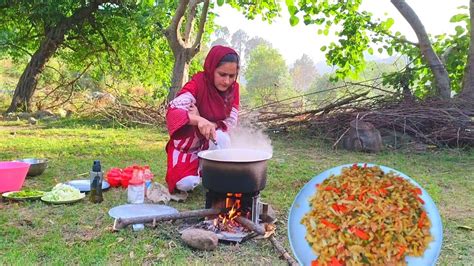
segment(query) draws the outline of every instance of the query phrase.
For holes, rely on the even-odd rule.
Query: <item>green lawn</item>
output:
[[[86,200],[70,205],[49,205],[39,201],[31,202],[0,202],[0,264],[28,265],[33,264],[114,264],[118,263],[133,264],[143,263],[178,264],[285,264],[277,256],[269,241],[254,240],[238,245],[220,245],[216,251],[210,252],[194,251],[183,244],[177,232],[177,223],[164,223],[153,229],[148,228],[137,233],[127,229],[117,232],[110,231],[113,221],[107,213],[110,208],[126,203],[126,191],[121,189],[111,189],[104,194],[105,200],[100,204],[93,204]],[[271,136],[275,156],[269,163],[267,188],[262,192],[263,200],[271,204],[278,214],[278,238],[289,248],[286,231],[286,222],[290,205],[301,187],[315,175],[329,168],[342,164],[357,162],[372,162],[392,167],[409,175],[426,189],[437,204],[443,220],[444,232],[444,241],[439,265],[471,265],[474,257],[474,232],[458,227],[465,226],[474,227],[474,173],[474,151],[441,150],[420,154],[409,152],[397,152],[387,151],[376,155],[332,150],[329,144],[324,144],[316,139],[295,134]],[[23,187],[50,190],[56,183],[78,178],[78,174],[87,173],[94,159],[100,159],[105,168],[126,166],[134,163],[150,165],[158,181],[164,183],[166,160],[164,149],[167,139],[166,133],[161,129],[142,128],[128,129],[96,126],[86,123],[68,121],[67,123],[31,128],[20,123],[0,122],[0,160],[30,157],[46,157],[50,159],[49,169],[40,177],[27,178]],[[180,211],[204,207],[204,191],[200,186],[185,203],[170,203]]]

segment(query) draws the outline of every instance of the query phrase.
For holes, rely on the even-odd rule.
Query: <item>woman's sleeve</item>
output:
[[[222,131],[227,131],[233,128],[237,125],[238,121],[238,111],[239,113],[240,100],[239,85],[237,82],[234,91],[234,100],[230,114],[226,119],[219,121],[217,121],[218,128],[224,130]]]
[[[187,125],[188,125],[189,121],[188,111],[191,104],[196,104],[196,93],[197,87],[195,82],[196,81],[192,80],[187,83],[184,86],[178,93],[178,94],[169,104],[167,109],[166,118],[166,122],[169,134],[171,137],[182,128]]]

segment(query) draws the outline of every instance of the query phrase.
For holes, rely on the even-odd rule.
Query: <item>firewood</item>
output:
[[[217,215],[222,212],[225,212],[225,209],[201,209],[199,210],[185,211],[173,214],[158,215],[150,216],[137,217],[127,218],[117,218],[114,222],[113,230],[117,230],[122,229],[129,225],[134,224],[153,223],[165,221],[176,220],[181,219],[201,217],[205,217],[215,215]]]
[[[239,223],[246,228],[260,235],[264,235],[265,234],[265,230],[264,227],[256,224],[252,221],[244,217],[240,216],[235,218],[235,221]]]

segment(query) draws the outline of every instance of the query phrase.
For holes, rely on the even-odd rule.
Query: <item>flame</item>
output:
[[[241,214],[241,203],[242,193],[226,193],[225,205],[226,209],[231,209],[225,214],[221,214],[215,219],[214,219],[213,223],[216,228],[222,229],[228,231],[232,231],[232,228],[238,226],[239,224],[233,220]]]

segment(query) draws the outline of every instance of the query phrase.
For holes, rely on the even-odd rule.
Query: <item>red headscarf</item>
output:
[[[216,123],[225,130],[225,126],[222,122],[230,113],[233,107],[239,109],[239,86],[237,82],[233,82],[227,91],[221,92],[215,87],[214,80],[214,73],[221,59],[228,54],[233,54],[238,55],[232,48],[221,46],[213,46],[209,52],[205,60],[204,67],[204,71],[195,74],[189,82],[178,92],[177,96],[189,92],[196,98],[196,105],[201,116],[212,122]],[[186,117],[178,116],[174,115],[175,118],[167,119],[168,128],[171,136],[188,122],[186,111],[180,109],[176,111],[181,113],[186,115]],[[189,133],[180,132],[181,134],[188,135]],[[174,113],[175,111],[168,110],[168,115],[171,111]]]

